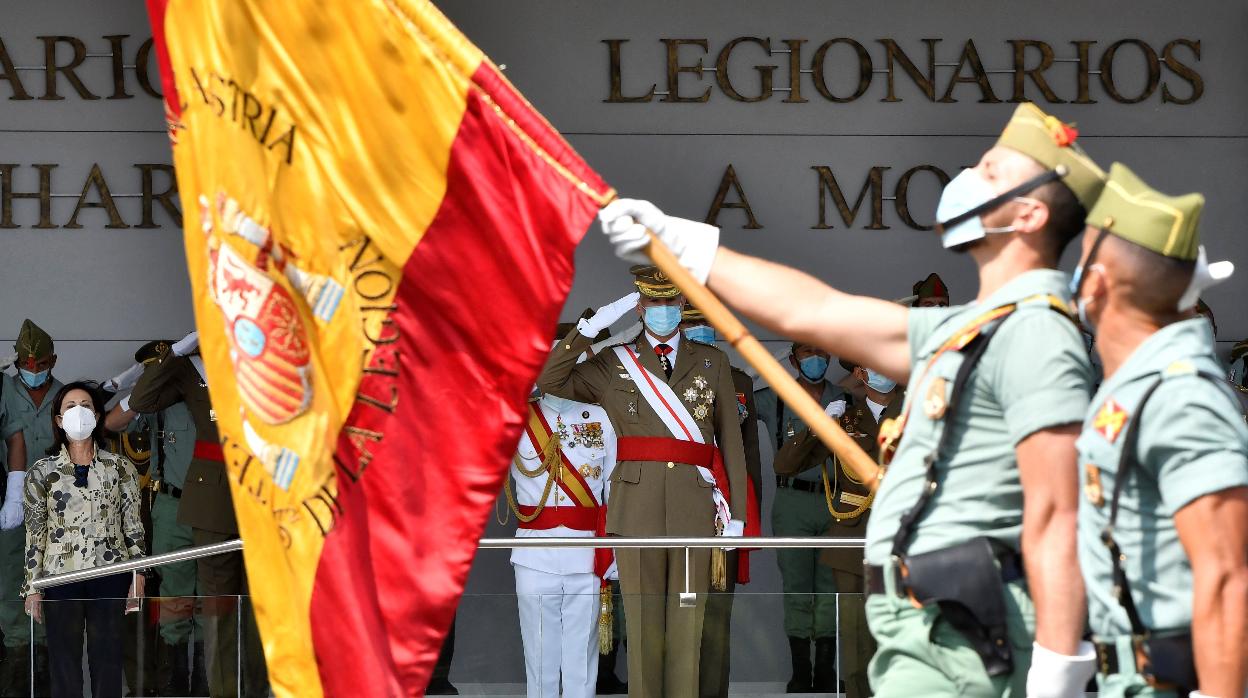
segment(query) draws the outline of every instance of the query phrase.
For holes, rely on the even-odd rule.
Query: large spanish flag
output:
[[[226,456],[254,601],[274,689],[282,696],[406,696],[422,694],[523,423],[523,406],[543,362],[573,272],[572,253],[595,213],[613,194],[468,40],[427,1],[400,0],[148,0],[160,55],[165,59],[166,100],[186,227],[184,233],[202,351]]]

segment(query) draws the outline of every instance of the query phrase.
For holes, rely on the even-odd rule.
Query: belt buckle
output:
[[[1158,679],[1151,670],[1151,662],[1146,645],[1147,635],[1132,635],[1132,646],[1136,670],[1150,687],[1160,690],[1177,690],[1176,685]]]
[[[1110,666],[1110,656],[1109,658],[1110,646],[1108,643],[1097,643],[1093,646],[1095,647],[1098,670],[1098,672],[1104,676],[1111,675]]]

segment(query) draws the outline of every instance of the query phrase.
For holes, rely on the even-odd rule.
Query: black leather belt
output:
[[[777,488],[785,488],[812,493],[820,492],[822,489],[822,483],[781,476],[776,476],[776,482]]]
[[[997,558],[1000,568],[1001,579],[1003,583],[1008,583],[1025,577],[1021,555],[1011,550],[1003,549],[998,553]],[[867,595],[882,594],[886,592],[885,582],[886,568],[878,565],[864,564],[864,586]],[[898,596],[906,596],[905,590],[898,588]]]
[[[1198,682],[1193,661],[1190,655],[1190,634],[1176,637],[1147,639],[1133,642],[1135,655],[1121,656],[1116,643],[1094,642],[1098,672],[1104,675],[1124,673],[1128,671],[1141,674],[1149,686],[1162,690],[1173,690],[1183,695],[1196,689],[1158,677],[1154,674],[1164,674],[1166,669],[1179,669],[1180,681],[1194,684]]]

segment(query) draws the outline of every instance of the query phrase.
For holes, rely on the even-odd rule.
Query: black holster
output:
[[[1190,633],[1163,637],[1149,637],[1143,641],[1148,660],[1149,666],[1140,672],[1149,674],[1159,682],[1176,686],[1179,690],[1179,695],[1185,695],[1198,688],[1199,684],[1196,671],[1192,641]]]
[[[1007,634],[1007,613],[1003,584],[1003,569],[997,566],[998,556],[991,541],[981,537],[944,549],[923,554],[906,556],[903,560],[903,586],[915,600],[924,605],[937,603],[942,617],[965,637],[980,657],[990,677],[1013,673],[1012,649]],[[1011,551],[1008,555],[1016,560],[1018,556]]]

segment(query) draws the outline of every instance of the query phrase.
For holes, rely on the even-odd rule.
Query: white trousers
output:
[[[598,660],[598,643],[599,579],[591,573],[565,575],[542,572],[514,564],[519,613],[529,698],[558,698],[562,679],[563,696],[571,698],[591,698],[595,696]]]

